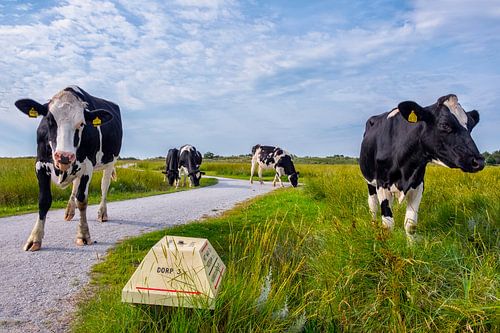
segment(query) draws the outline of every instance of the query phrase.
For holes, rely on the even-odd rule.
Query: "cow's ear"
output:
[[[468,121],[467,125],[470,132],[476,126],[480,119],[479,112],[475,110],[467,112]]]
[[[201,175],[205,175],[206,173],[202,171],[200,173]]]
[[[39,116],[40,115],[44,116],[47,115],[48,111],[48,103],[44,104],[43,105],[31,99],[20,99],[15,102],[15,106],[22,112],[29,116],[31,118],[35,118]]]
[[[103,109],[98,109],[92,111],[84,110],[84,114],[86,123],[95,127],[97,127],[103,125],[113,119],[113,115],[108,111]]]
[[[422,121],[426,121],[428,117],[428,112],[418,104],[412,101],[404,101],[399,104],[398,107],[400,113],[408,122],[412,123],[416,123]]]

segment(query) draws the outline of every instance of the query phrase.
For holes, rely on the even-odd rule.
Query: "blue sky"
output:
[[[78,85],[93,95],[113,100],[121,106],[124,125],[123,156],[147,157],[164,155],[168,149],[189,142],[203,152],[210,151],[222,155],[248,153],[255,143],[278,145],[297,155],[321,156],[339,154],[357,156],[366,118],[390,110],[403,100],[414,100],[423,105],[433,104],[442,94],[455,93],[465,110],[478,109],[482,120],[472,133],[481,152],[500,149],[500,1],[385,1],[241,1],[207,0],[145,1],[119,0],[16,1],[5,0],[0,3],[0,74],[0,156],[36,155],[36,120],[29,119],[14,108],[15,99],[30,97],[44,103],[65,86]]]

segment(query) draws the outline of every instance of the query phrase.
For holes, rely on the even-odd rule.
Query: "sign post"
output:
[[[181,307],[204,308],[214,309],[215,302],[226,267],[210,243],[207,239],[172,236],[166,236],[153,246],[122,290],[122,302]]]

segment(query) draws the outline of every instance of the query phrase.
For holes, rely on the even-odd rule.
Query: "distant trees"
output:
[[[484,156],[486,164],[489,165],[500,165],[500,150],[497,150],[490,154],[489,152],[484,152],[482,155]]]
[[[204,158],[205,159],[213,159],[215,156],[215,154],[211,152],[206,152],[206,154],[205,152],[203,156]]]

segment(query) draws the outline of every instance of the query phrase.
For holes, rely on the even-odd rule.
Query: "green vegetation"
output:
[[[5,216],[22,213],[37,211],[38,207],[38,185],[35,172],[35,160],[31,158],[0,158],[0,216]],[[171,192],[176,190],[167,185],[161,173],[147,168],[141,170],[138,165],[137,168],[117,168],[118,180],[111,183],[108,195],[108,201],[115,201]],[[52,183],[53,208],[62,208],[66,206],[71,192],[71,186],[65,189],[60,189]],[[103,172],[96,172],[93,176],[89,190],[89,204],[99,203],[101,195],[100,184]],[[201,187],[215,184],[216,180],[202,177]],[[130,161],[123,161],[118,164],[130,164]]]
[[[104,261],[94,268],[91,295],[81,303],[74,327],[75,332],[101,331],[105,332],[295,332],[303,329],[308,332],[362,331],[393,332],[464,331],[487,332],[499,331],[500,290],[499,271],[500,169],[488,168],[477,174],[464,174],[459,171],[429,166],[426,178],[426,189],[420,211],[419,240],[414,246],[408,246],[403,229],[404,205],[395,205],[396,228],[392,234],[385,233],[370,221],[367,204],[367,189],[357,166],[302,165],[300,170],[306,185],[295,189],[287,188],[253,200],[219,217],[152,233],[124,241],[111,251]],[[180,309],[121,304],[121,289],[151,246],[166,234],[209,238],[227,266],[215,310]],[[249,166],[221,163],[219,167],[207,164],[204,168],[218,174],[226,172],[233,176],[248,177]],[[271,275],[269,293],[266,301],[262,291],[270,271]]]
[[[491,154],[488,152],[484,152],[482,155],[484,156],[486,164],[489,165],[500,165],[500,150],[498,150],[491,153]]]

